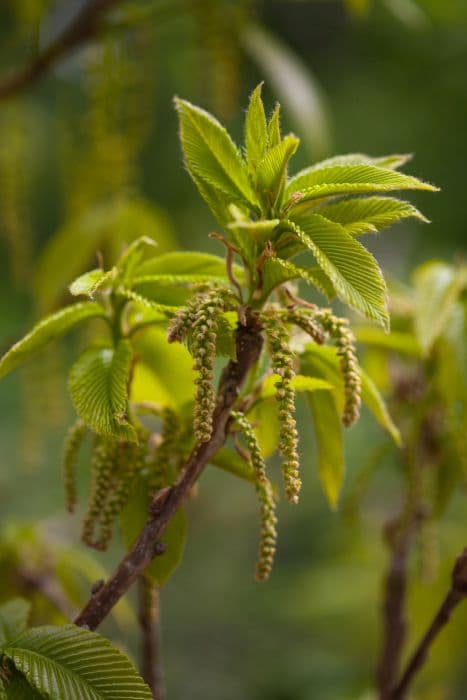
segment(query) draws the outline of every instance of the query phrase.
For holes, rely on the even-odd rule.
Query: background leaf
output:
[[[6,643],[26,629],[30,613],[31,605],[29,602],[21,598],[15,598],[8,601],[0,606],[0,648]]]

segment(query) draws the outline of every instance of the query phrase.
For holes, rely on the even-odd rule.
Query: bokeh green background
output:
[[[320,154],[359,151],[377,155],[394,152],[414,152],[410,171],[442,187],[440,194],[414,197],[432,225],[405,223],[369,242],[388,273],[406,280],[415,264],[428,258],[461,256],[466,233],[464,165],[467,161],[467,5],[464,0],[414,0],[251,2],[221,0],[119,3],[125,11],[106,38],[117,54],[101,59],[99,41],[83,48],[13,100],[0,102],[0,343],[3,350],[26,329],[41,304],[34,275],[47,243],[78,211],[121,192],[139,193],[155,206],[166,238],[169,229],[182,247],[219,252],[207,235],[215,226],[182,166],[172,97],[175,93],[219,112],[235,136],[240,136],[242,116],[249,92],[264,77],[267,105],[282,101],[285,125],[297,131],[297,113],[248,50],[253,24],[280,41],[313,76],[311,84],[324,112],[329,143],[311,138],[296,163],[297,169]],[[190,528],[185,560],[162,594],[164,651],[169,697],[196,700],[370,700],[373,674],[378,652],[380,592],[386,554],[381,542],[381,525],[397,510],[401,480],[391,450],[382,462],[357,514],[345,506],[374,449],[386,439],[367,416],[347,434],[348,470],[341,512],[330,513],[316,476],[313,440],[303,413],[302,438],[304,493],[298,508],[280,504],[279,553],[271,582],[261,585],[252,581],[258,525],[256,501],[250,487],[210,468],[203,477],[198,498],[189,504]],[[7,378],[0,387],[0,506],[2,523],[42,520],[55,536],[77,543],[78,523],[64,514],[60,473],[61,439],[73,413],[66,395],[65,370],[81,341],[79,337],[54,358],[50,349],[29,369]],[[65,21],[79,3],[13,0],[0,6],[0,59],[4,72],[28,59]],[[422,581],[417,551],[411,563],[412,640],[416,639],[445,591],[451,562],[466,541],[467,520],[463,494],[456,496],[439,529],[440,568],[432,584]],[[463,700],[467,693],[465,611],[461,611],[437,645],[413,696],[421,700]],[[99,134],[89,125],[96,93],[121,138],[96,151]],[[136,120],[136,135],[128,173],[113,177]],[[119,80],[126,64],[119,54],[119,45],[130,46],[131,69],[121,88]],[[110,621],[104,630],[127,645],[128,637]],[[132,654],[137,654],[136,628],[129,630]],[[91,70],[97,71],[97,90],[88,89]],[[102,559],[111,567],[119,553],[116,549]]]

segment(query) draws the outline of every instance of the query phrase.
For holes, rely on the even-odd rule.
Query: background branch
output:
[[[14,95],[23,89],[38,81],[44,74],[74,49],[98,34],[102,29],[105,14],[116,4],[117,0],[88,0],[72,20],[56,38],[27,65],[0,78],[0,100],[4,100]]]
[[[213,428],[210,440],[195,446],[188,460],[181,478],[177,484],[168,490],[156,496],[151,507],[150,517],[131,550],[122,560],[107,582],[92,596],[83,610],[75,620],[75,624],[93,630],[97,628],[118,601],[138,578],[156,554],[161,554],[160,538],[172,517],[183,503],[206,465],[226,440],[228,423],[231,411],[250,369],[256,362],[260,354],[263,342],[258,316],[247,310],[245,314],[245,325],[239,325],[236,334],[236,361],[230,361],[220,379],[216,409],[213,416]]]
[[[142,575],[139,581],[139,621],[142,641],[141,650],[142,655],[141,672],[144,679],[151,689],[153,696],[155,700],[165,700],[166,695],[165,691],[162,668],[160,610],[160,589]]]
[[[429,627],[409,661],[401,678],[390,696],[391,700],[405,700],[409,688],[418,672],[422,669],[427,659],[431,645],[439,634],[449,621],[454,610],[457,606],[467,595],[467,547],[457,559],[453,570],[451,586],[443,602]]]

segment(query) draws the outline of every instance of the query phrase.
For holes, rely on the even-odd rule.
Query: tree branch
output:
[[[230,361],[220,379],[216,408],[213,417],[213,428],[210,440],[195,446],[185,466],[184,472],[176,485],[160,494],[153,501],[149,518],[132,549],[122,560],[105,585],[91,597],[84,609],[75,620],[75,624],[92,630],[96,629],[144,570],[156,554],[160,554],[160,538],[172,517],[183,503],[206,465],[226,440],[228,422],[231,410],[250,369],[256,362],[260,354],[263,342],[260,323],[257,315],[247,309],[245,313],[245,325],[239,325],[236,334],[236,361]]]
[[[8,99],[30,85],[36,82],[51,68],[74,49],[99,33],[103,26],[104,15],[116,4],[117,0],[88,0],[72,20],[54,40],[28,64],[0,78],[0,100]]]
[[[142,575],[139,580],[139,619],[142,641],[142,661],[141,668],[142,676],[150,688],[155,700],[165,700],[166,695],[165,690],[162,669],[161,646],[160,617],[160,590]]]
[[[429,627],[409,661],[405,670],[390,696],[390,700],[403,700],[407,697],[407,693],[416,675],[423,667],[427,659],[432,644],[436,638],[449,621],[454,610],[457,606],[467,595],[467,547],[457,559],[453,569],[451,586],[443,602]]]

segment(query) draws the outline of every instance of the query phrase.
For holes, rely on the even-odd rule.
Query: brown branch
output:
[[[142,576],[139,580],[139,620],[142,642],[142,658],[141,671],[144,679],[150,688],[155,700],[165,700],[166,695],[165,690],[162,669],[161,646],[160,617],[160,590],[148,580]]]
[[[384,585],[383,622],[383,641],[380,659],[377,670],[377,684],[380,700],[390,700],[395,680],[398,676],[407,630],[406,610],[408,574],[407,568],[410,550],[415,528],[414,518],[404,518],[404,514],[387,524],[385,533],[391,553],[389,566]]]
[[[467,547],[457,559],[453,569],[450,589],[429,627],[409,661],[405,670],[390,696],[390,700],[405,700],[409,688],[418,672],[422,669],[426,661],[433,642],[449,621],[454,610],[467,595]]]
[[[8,99],[27,87],[35,83],[49,70],[74,49],[98,34],[102,29],[105,14],[116,4],[117,0],[88,0],[72,20],[56,38],[28,64],[0,78],[0,100]]]
[[[91,629],[96,629],[109,613],[113,607],[137,579],[160,549],[160,538],[172,517],[183,503],[206,465],[226,440],[229,416],[249,371],[259,357],[263,342],[259,320],[256,314],[247,309],[244,325],[239,325],[236,334],[237,360],[229,362],[220,379],[216,409],[213,416],[213,428],[210,440],[195,446],[186,464],[181,478],[177,484],[153,502],[149,519],[130,552],[125,556],[104,586],[92,596],[83,610],[75,620],[75,624]]]

